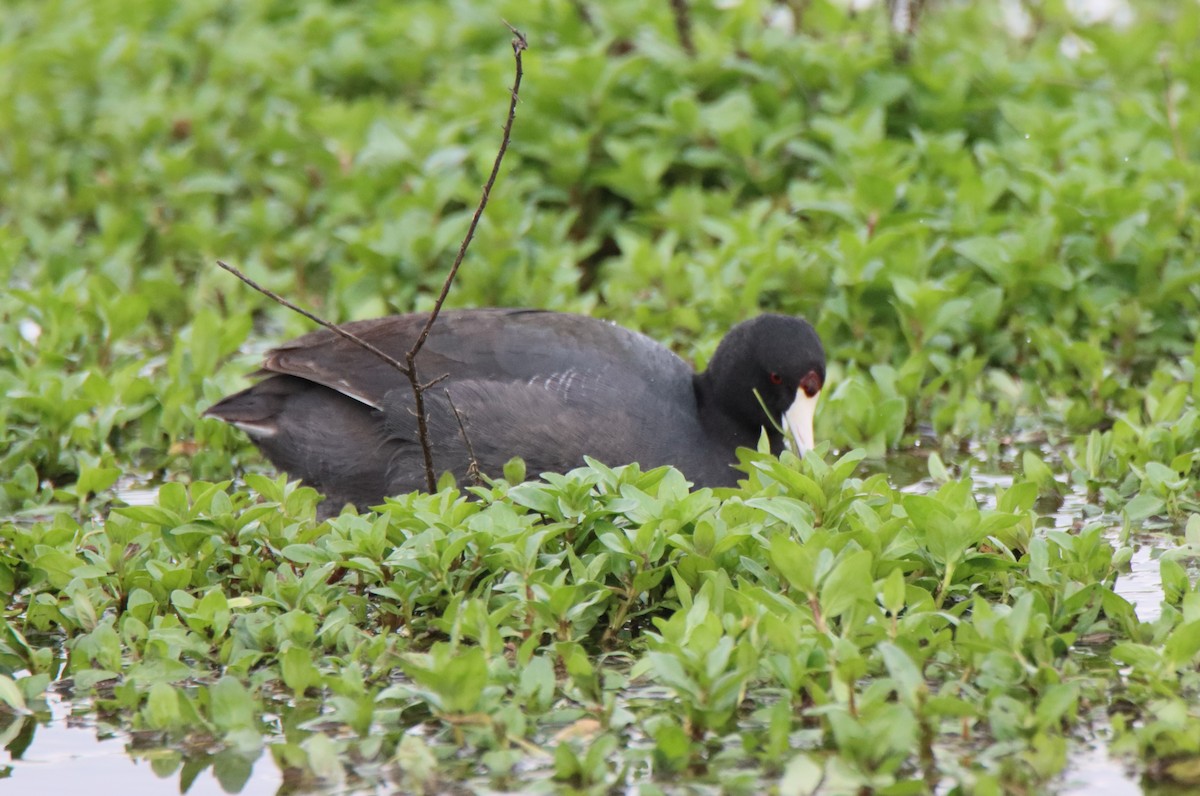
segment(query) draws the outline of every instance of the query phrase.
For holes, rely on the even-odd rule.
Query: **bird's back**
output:
[[[734,474],[728,467],[732,451],[723,451],[706,438],[697,420],[691,368],[654,340],[604,321],[582,316],[527,310],[467,310],[443,312],[416,361],[422,382],[440,380],[425,394],[436,469],[464,476],[471,461],[468,444],[482,470],[492,476],[514,455],[525,459],[530,472],[562,471],[583,463],[584,454],[616,466],[636,460],[645,467],[674,463],[699,484],[732,483]],[[208,413],[243,426],[275,464],[317,487],[335,502],[374,503],[382,496],[424,487],[424,468],[408,379],[364,348],[322,329],[269,352],[262,370],[274,376],[214,406]],[[345,328],[401,361],[425,322],[425,315],[405,315],[347,324]]]

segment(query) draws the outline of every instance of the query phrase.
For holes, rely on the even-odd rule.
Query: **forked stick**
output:
[[[515,62],[515,78],[510,94],[510,103],[501,143],[488,178],[482,190],[480,199],[453,263],[428,318],[412,348],[406,353],[405,362],[401,362],[360,337],[296,305],[251,279],[234,266],[218,260],[219,266],[262,294],[373,354],[407,377],[410,383],[414,397],[419,439],[423,454],[428,492],[436,490],[436,477],[425,409],[424,391],[446,377],[439,377],[426,384],[421,384],[415,360],[425,343],[441,311],[486,206],[510,141],[523,73],[522,53],[528,49],[526,36],[505,21],[514,38],[512,42]]]

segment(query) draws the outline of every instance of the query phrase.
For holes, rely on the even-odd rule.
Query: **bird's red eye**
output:
[[[777,385],[782,384],[783,380],[782,376],[779,373],[773,372],[769,374],[769,379],[772,384]]]
[[[823,388],[823,377],[815,371],[809,371],[799,382],[800,386],[808,397],[812,397]]]

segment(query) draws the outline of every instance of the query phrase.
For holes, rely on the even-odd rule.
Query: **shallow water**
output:
[[[268,753],[257,758],[245,781],[221,783],[210,763],[197,772],[186,768],[178,752],[169,749],[137,748],[129,734],[98,727],[94,713],[79,705],[80,716],[72,716],[72,704],[55,693],[48,698],[50,716],[18,718],[0,714],[0,738],[8,755],[0,760],[0,790],[5,794],[44,794],[79,790],[81,783],[104,783],[101,791],[118,790],[125,796],[154,796],[185,791],[190,796],[215,796],[226,793],[259,796],[279,793],[283,784],[281,773]],[[1077,741],[1056,792],[1068,796],[1140,796],[1145,793],[1134,770],[1107,754],[1105,717],[1098,715],[1094,737]],[[1159,616],[1162,591],[1153,542],[1131,542],[1135,549],[1128,572],[1120,575],[1115,590],[1134,604],[1139,620],[1150,621]],[[1103,520],[1080,492],[1069,492],[1057,507],[1042,513],[1042,526],[1066,529]],[[894,456],[883,468],[894,483],[907,483],[903,491],[927,493],[938,486],[926,477],[928,469],[924,456]],[[1012,475],[972,473],[981,505],[994,506],[994,489],[1011,485]],[[153,504],[158,490],[127,482],[119,486],[119,498],[131,505]],[[1117,521],[1112,520],[1111,540],[1117,545]],[[323,793],[349,792],[340,788]]]
[[[160,796],[183,791],[180,769],[184,762],[176,751],[156,749],[134,750],[131,737],[124,733],[109,733],[97,728],[94,715],[81,718],[73,717],[71,705],[53,692],[47,698],[50,714],[49,718],[16,717],[0,712],[0,735],[7,754],[0,761],[0,793],[39,796],[51,794],[85,792],[90,788],[101,794],[118,792],[123,796]],[[282,782],[281,774],[269,756],[264,754],[254,765],[252,774],[244,787],[236,791],[244,796],[269,796],[278,792]],[[220,796],[229,792],[218,781],[210,767],[197,774],[186,789],[187,796]],[[17,755],[13,747],[24,747],[22,734],[26,734],[30,745]]]
[[[1078,743],[1072,751],[1070,763],[1062,778],[1063,786],[1056,791],[1061,796],[1144,796],[1145,792],[1133,772],[1120,761],[1110,756],[1103,738],[1086,744]]]

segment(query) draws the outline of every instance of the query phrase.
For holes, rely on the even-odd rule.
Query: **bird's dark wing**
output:
[[[691,368],[667,349],[647,337],[595,318],[542,311],[498,309],[442,312],[416,362],[423,382],[443,377],[449,382],[468,379],[495,384],[518,384],[563,394],[584,388],[584,373],[613,380],[616,387],[690,380]],[[263,371],[291,375],[313,381],[375,408],[382,408],[389,392],[408,381],[396,369],[356,344],[324,329],[301,337],[266,354]],[[412,314],[346,324],[345,328],[401,362],[425,323],[425,314]]]
[[[632,382],[627,378],[611,378],[603,371],[568,370],[556,377],[541,378],[528,382],[464,379],[434,386],[427,394],[427,414],[437,470],[451,469],[461,476],[470,460],[469,447],[488,475],[499,476],[498,467],[515,455],[524,458],[530,473],[561,472],[583,464],[585,454],[613,466],[637,461],[647,468],[679,461],[687,452],[705,449],[707,444],[690,403],[687,382],[673,382],[671,386]],[[384,399],[382,432],[395,453],[388,465],[389,481],[401,490],[420,483],[422,465],[416,445],[417,431],[410,390],[405,386],[392,392]],[[661,429],[672,429],[672,434],[663,435]]]

